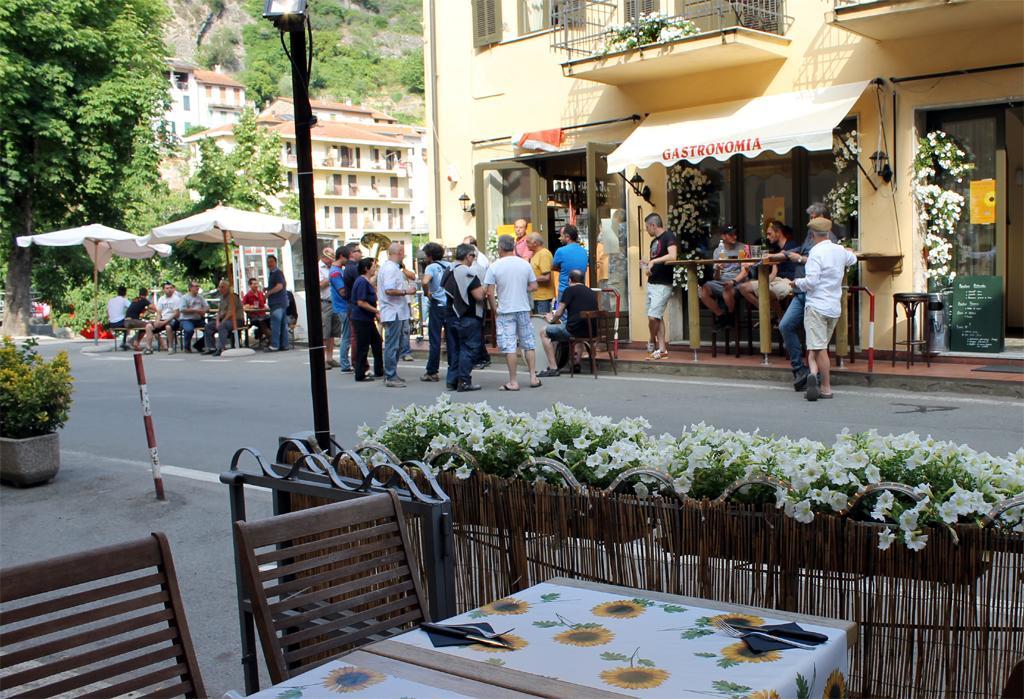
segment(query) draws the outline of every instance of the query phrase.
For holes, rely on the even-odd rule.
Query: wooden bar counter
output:
[[[753,262],[761,264],[761,260],[729,258],[714,259],[677,260],[666,264],[686,267],[687,281],[688,335],[690,348],[694,353],[694,362],[698,361],[698,352],[701,346],[700,327],[700,301],[697,291],[699,287],[697,269],[701,265],[746,264]],[[866,263],[867,270],[872,272],[897,271],[902,262],[903,255],[857,252],[858,261]],[[759,334],[759,348],[766,365],[771,352],[771,332],[770,303],[758,303]],[[844,286],[841,308],[841,316],[837,325],[836,346],[838,356],[845,356],[848,352],[848,342],[846,321],[847,293]],[[767,274],[758,274],[758,300],[767,299],[769,292],[769,282]]]

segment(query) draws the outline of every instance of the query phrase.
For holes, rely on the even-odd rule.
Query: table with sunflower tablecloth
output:
[[[427,634],[419,630],[368,646],[363,650],[518,691],[549,696],[603,696],[815,699],[846,696],[847,648],[856,640],[856,626],[849,622],[556,578],[448,620],[453,623],[489,623],[497,633],[514,629],[503,638],[514,646],[510,651],[477,645],[434,648]],[[723,635],[711,623],[720,617],[736,625],[758,625],[796,621],[805,629],[826,635],[830,639],[813,650],[791,649],[753,654],[742,640]]]

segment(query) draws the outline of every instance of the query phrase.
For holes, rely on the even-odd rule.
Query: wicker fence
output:
[[[930,531],[927,548],[917,553],[896,545],[885,551],[878,550],[878,526],[848,517],[821,515],[805,525],[769,507],[746,506],[725,500],[700,501],[667,496],[640,497],[619,492],[495,477],[478,471],[465,480],[445,471],[435,479],[418,470],[419,462],[391,463],[388,470],[404,470],[426,492],[441,492],[450,498],[456,610],[465,611],[557,576],[851,620],[859,624],[860,638],[850,657],[852,692],[871,697],[998,697],[1013,664],[1024,655],[1024,536],[993,528],[965,525]],[[355,452],[337,453],[330,467],[339,475],[366,482],[377,472]],[[292,508],[312,506],[334,499],[292,496]],[[432,584],[429,565],[425,567],[427,586]],[[378,448],[363,446],[363,456]]]

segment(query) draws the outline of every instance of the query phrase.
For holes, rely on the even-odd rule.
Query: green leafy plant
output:
[[[4,337],[0,353],[0,437],[19,439],[51,433],[63,426],[67,419],[72,401],[73,381],[67,354],[63,351],[47,363],[36,350],[37,341],[30,339],[18,346],[8,337]]]

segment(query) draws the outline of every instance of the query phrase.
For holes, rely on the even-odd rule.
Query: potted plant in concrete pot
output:
[[[73,381],[66,352],[61,352],[49,362],[45,361],[35,349],[37,342],[31,339],[18,346],[9,338],[4,338],[0,351],[0,480],[20,487],[48,482],[56,475],[60,464],[59,438],[57,431],[66,422],[71,404]]]

